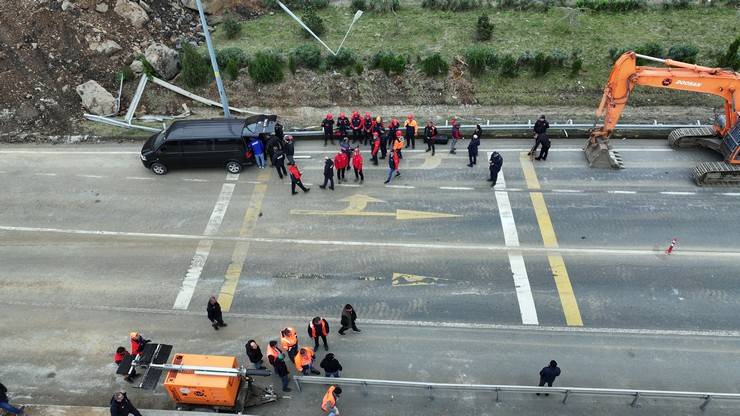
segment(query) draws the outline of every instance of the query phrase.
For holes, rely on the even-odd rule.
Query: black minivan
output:
[[[235,174],[241,172],[243,166],[254,164],[254,156],[247,143],[253,137],[258,137],[264,141],[274,134],[274,126],[277,119],[277,115],[257,115],[242,119],[176,120],[165,130],[152,136],[145,142],[140,155],[143,165],[158,175],[165,175],[170,168],[189,167],[212,167],[221,166],[226,168],[228,172]]]

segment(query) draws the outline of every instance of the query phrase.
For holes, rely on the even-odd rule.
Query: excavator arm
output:
[[[684,63],[668,59],[661,59],[640,55],[631,51],[625,53],[615,62],[596,113],[597,120],[603,116],[603,123],[592,130],[586,149],[587,158],[592,166],[602,167],[620,167],[621,163],[615,160],[608,141],[628,100],[630,92],[638,85],[675,90],[681,90],[714,95],[720,97],[724,100],[725,125],[715,125],[715,135],[724,136],[738,123],[740,107],[740,74],[727,70]],[[637,66],[636,62],[638,57],[667,65],[664,67]]]

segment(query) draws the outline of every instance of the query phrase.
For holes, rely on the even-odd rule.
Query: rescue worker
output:
[[[412,149],[415,149],[415,137],[417,133],[418,128],[418,124],[413,115],[409,114],[404,124],[405,130],[406,143],[405,147],[408,148],[410,144]]]
[[[324,132],[324,142],[325,140],[324,146],[327,146],[327,143],[330,139],[332,146],[334,143],[334,136],[333,138],[334,130],[333,128],[334,124],[333,115],[330,113],[328,113],[323,121],[322,119],[321,126]]]
[[[387,146],[391,149],[393,149],[395,144],[395,140],[399,137],[397,133],[399,130],[400,124],[396,118],[392,118],[388,126],[386,138],[387,142]]]
[[[380,141],[380,147],[381,155],[380,159],[385,159],[387,152],[387,144],[385,136],[386,130],[383,124],[382,117],[378,116],[375,121],[373,128],[373,132],[378,134]]]
[[[325,155],[324,160],[324,168],[323,172],[324,176],[324,180],[323,185],[318,186],[322,189],[326,189],[328,182],[330,185],[329,189],[334,190],[334,164],[331,158]]]
[[[296,330],[291,327],[285,327],[281,332],[281,337],[280,341],[281,345],[281,349],[286,352],[291,361],[294,361],[295,356],[298,352],[298,342]]]
[[[259,346],[254,339],[250,339],[245,345],[246,354],[250,362],[254,368],[259,370],[266,369],[263,363],[263,354]]]
[[[296,185],[302,189],[306,193],[310,191],[310,188],[306,188],[303,184],[301,180],[302,175],[295,162],[289,163],[288,168],[289,173],[291,178],[291,191],[293,196],[298,193],[295,191]]]
[[[541,133],[539,140],[541,144],[541,148],[539,156],[534,159],[538,160],[546,160],[546,159],[548,155],[551,144],[550,140],[547,134],[543,133],[542,135]]]
[[[557,364],[556,360],[551,360],[548,366],[543,368],[540,372],[540,380],[538,386],[543,387],[546,383],[548,387],[552,387],[554,381],[561,373],[561,371]],[[549,393],[545,393],[546,396],[549,396]],[[540,393],[536,393],[536,395],[540,396]]]
[[[284,142],[284,128],[282,124],[278,121],[277,120],[274,126],[274,133],[277,138],[278,138],[280,142]]]
[[[320,372],[314,368],[315,355],[314,350],[309,347],[303,347],[299,349],[299,353],[295,356],[294,361],[296,367],[302,374],[307,376],[312,374],[315,375],[320,375]]]
[[[337,120],[337,129],[340,133],[340,136],[343,138],[348,136],[348,131],[350,130],[351,126],[349,118],[347,118],[344,112],[341,112]]]
[[[328,345],[326,336],[329,334],[329,326],[328,322],[324,319],[317,316],[312,319],[309,323],[307,329],[309,335],[314,341],[315,345],[313,350],[318,350],[319,346],[319,338],[321,338],[324,345],[325,351],[328,351]]]
[[[278,147],[274,147],[272,151],[272,164],[276,169],[278,173],[280,179],[283,179],[283,177],[288,175],[285,165],[285,155],[282,149]]]
[[[364,122],[358,111],[354,111],[350,120],[350,122],[353,134],[352,143],[358,142],[361,143],[363,142],[363,132]]]
[[[537,149],[537,147],[541,145],[543,136],[547,137],[546,136],[546,132],[549,127],[549,123],[546,119],[545,115],[541,115],[539,119],[535,123],[533,129],[533,136],[535,140],[535,143],[532,148],[528,153],[528,155],[533,157]]]
[[[378,166],[378,152],[380,148],[380,143],[381,141],[379,136],[377,132],[373,132],[372,134],[371,149],[371,159],[374,165]]]
[[[353,331],[357,332],[361,332],[361,330],[357,328],[356,323],[357,315],[353,308],[350,304],[346,304],[343,309],[340,320],[341,326],[342,326],[338,332],[340,335],[344,335],[344,332],[351,327]]]
[[[274,340],[270,340],[267,347],[267,355],[268,361],[274,368],[275,361],[279,355],[284,352],[278,347],[278,341]]]
[[[452,118],[451,122],[452,126],[451,136],[452,136],[450,143],[450,152],[448,153],[455,154],[456,152],[456,147],[457,141],[463,138],[460,130],[460,126],[456,118]]]
[[[391,151],[391,154],[389,155],[388,162],[389,169],[388,172],[388,177],[384,184],[388,184],[392,180],[394,171],[396,176],[400,176],[400,172],[398,171],[400,162],[400,159],[397,151]]]
[[[404,148],[404,141],[403,134],[399,129],[397,132],[396,130],[396,135],[395,139],[393,143],[392,150],[398,153],[399,159],[403,159],[402,151]]]
[[[467,148],[468,150],[469,162],[468,167],[473,167],[477,162],[478,148],[480,144],[480,140],[478,136],[474,134]]]
[[[220,305],[217,300],[215,296],[211,296],[207,304],[207,314],[208,318],[211,322],[214,329],[217,330],[221,327],[225,327],[228,325],[223,322],[222,313]]]
[[[287,135],[284,139],[283,150],[287,159],[288,163],[294,163],[294,154],[295,150],[294,143],[294,139],[292,135]]]
[[[351,161],[355,176],[355,182],[359,181],[362,184],[364,181],[363,166],[363,159],[358,146],[357,146],[354,151]]]
[[[364,143],[366,146],[372,139],[373,128],[375,123],[374,119],[372,118],[370,113],[366,111],[363,121]]]
[[[123,361],[126,356],[130,355],[128,351],[123,347],[119,346],[116,350],[113,360],[115,364],[119,365]],[[132,383],[134,378],[139,376],[133,367],[128,375],[124,376],[124,380],[127,382]]]
[[[141,353],[145,345],[150,342],[150,340],[144,339],[142,335],[137,332],[132,332],[128,335],[130,336],[131,350],[131,354],[135,356]]]
[[[491,154],[489,161],[489,167],[490,177],[487,181],[491,182],[491,186],[492,188],[496,185],[497,181],[498,175],[502,167],[503,159],[501,155],[498,152],[494,151]]]
[[[141,413],[134,406],[129,400],[125,392],[116,392],[112,397],[110,401],[110,412],[111,416],[127,416],[132,413],[135,416],[141,416]]]
[[[347,159],[348,163],[346,169],[345,167],[345,171],[349,171],[350,167],[349,168],[349,163],[351,159],[353,151],[348,138],[345,137],[340,145],[340,150],[347,155]]]
[[[273,135],[268,138],[265,143],[265,147],[267,156],[268,156],[272,166],[275,166],[274,161],[274,156],[277,150],[282,150],[283,142],[281,139]]]
[[[339,411],[336,405],[336,402],[342,392],[342,388],[331,384],[327,390],[323,398],[321,407],[323,411],[327,413],[327,416],[339,416]]]
[[[17,408],[10,404],[9,399],[7,395],[7,388],[0,382],[0,408],[11,414],[21,415],[25,413],[24,412],[25,406],[21,406]]]
[[[425,152],[431,151],[433,157],[435,154],[435,141],[437,134],[437,128],[430,119],[426,124],[424,131],[425,141],[427,144],[427,148]]]
[[[285,362],[285,355],[281,353],[276,357],[273,366],[277,375],[281,378],[282,384],[282,392],[288,392],[293,391],[288,387],[289,383],[289,370]]]
[[[345,169],[348,167],[349,161],[347,154],[340,150],[337,153],[334,158],[334,166],[337,172],[337,179],[340,184],[345,178]]]
[[[320,367],[324,369],[325,373],[325,377],[331,377],[340,378],[340,372],[343,370],[341,365],[335,357],[333,353],[327,353],[323,360],[320,362]]]

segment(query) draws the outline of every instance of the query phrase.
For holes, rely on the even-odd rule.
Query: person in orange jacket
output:
[[[334,158],[334,166],[337,172],[338,183],[341,183],[345,178],[345,171],[349,164],[349,159],[346,153],[340,150],[337,153]]]
[[[337,400],[342,392],[342,388],[335,385],[331,385],[327,390],[322,400],[321,409],[329,416],[339,416],[339,411],[336,405]]]
[[[280,342],[282,350],[287,352],[289,357],[292,362],[298,352],[298,343],[297,334],[294,328],[290,327],[285,327],[281,332],[281,337]]]
[[[316,375],[320,375],[320,372],[314,368],[315,354],[313,350],[309,347],[301,347],[298,354],[294,357],[294,363],[298,371],[301,371],[303,375],[307,376],[312,374]]]
[[[352,166],[354,171],[355,177],[355,182],[360,181],[360,183],[364,183],[363,164],[363,159],[358,146],[356,147],[353,154],[352,159]]]
[[[366,111],[363,121],[364,143],[362,144],[367,145],[372,139],[372,135],[374,130],[374,126],[375,122],[370,113]]]
[[[409,114],[404,124],[405,129],[406,143],[405,147],[408,148],[410,144],[412,149],[415,149],[415,137],[417,133],[418,127],[418,123],[414,118],[413,114]]]
[[[319,338],[321,338],[323,342],[325,350],[328,351],[328,345],[326,336],[329,334],[329,325],[327,321],[321,317],[317,316],[312,319],[309,323],[307,329],[309,336],[313,339],[315,344],[314,349],[318,351],[319,345]]]
[[[310,188],[306,188],[303,184],[301,180],[302,175],[296,164],[294,162],[292,163],[288,162],[288,169],[291,179],[291,189],[292,195],[296,195],[298,193],[295,191],[296,185],[302,189],[306,193],[310,191]]]
[[[267,353],[268,361],[274,368],[275,361],[279,355],[284,352],[279,348],[277,340],[270,340],[267,347],[266,351]]]
[[[395,177],[400,176],[400,172],[398,171],[400,163],[400,158],[397,151],[392,151],[389,156],[388,160],[389,164],[388,177],[384,184],[390,183],[393,177],[393,173],[395,172]]]

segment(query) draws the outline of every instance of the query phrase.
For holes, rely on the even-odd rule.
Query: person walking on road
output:
[[[547,387],[552,387],[553,383],[557,377],[561,374],[561,371],[557,364],[556,360],[551,360],[548,366],[543,368],[540,372],[540,380],[538,386],[543,386],[547,383]],[[545,393],[546,397],[550,393]],[[541,393],[535,393],[539,396]]]
[[[492,188],[496,185],[499,173],[502,167],[503,159],[501,155],[498,152],[494,151],[491,154],[489,161],[489,168],[490,176],[487,181],[491,182],[491,186]]]
[[[452,126],[450,146],[449,154],[456,154],[456,146],[457,142],[463,138],[460,130],[460,126],[456,118],[452,118],[451,122]]]
[[[268,361],[274,368],[275,362],[278,356],[284,352],[279,348],[277,340],[270,340],[267,347],[267,355]]]
[[[474,134],[467,148],[468,149],[469,163],[467,166],[472,168],[477,162],[478,148],[480,145],[480,141],[479,136]]]
[[[331,385],[327,390],[323,398],[321,407],[324,412],[327,413],[327,416],[339,416],[339,411],[336,405],[337,400],[342,392],[342,388],[335,385]]]
[[[338,183],[342,183],[345,178],[345,171],[349,164],[349,160],[346,153],[340,150],[337,153],[334,158],[334,166],[337,172],[337,179]]]
[[[320,366],[325,372],[325,377],[331,377],[340,378],[340,372],[343,370],[341,365],[335,357],[333,353],[327,353],[323,360],[321,361]]]
[[[301,347],[299,353],[294,357],[294,362],[297,369],[299,371],[304,375],[320,375],[320,372],[314,368],[315,355],[314,350],[309,347]]]
[[[410,144],[412,149],[415,149],[415,137],[417,133],[418,127],[418,123],[414,118],[413,114],[409,114],[404,124],[405,129],[406,143],[405,147],[408,148]]]
[[[254,155],[255,160],[258,168],[263,169],[265,168],[264,145],[259,137],[252,137],[250,141],[250,146]]]
[[[19,415],[23,415],[25,406],[15,407],[9,403],[9,399],[7,393],[7,388],[0,382],[0,408],[12,414]]]
[[[395,172],[395,176],[400,176],[400,172],[398,171],[400,160],[398,152],[392,151],[388,159],[389,170],[388,171],[388,177],[384,184],[390,183],[393,177],[393,173]]]
[[[428,120],[425,126],[424,131],[425,141],[427,145],[427,149],[425,152],[431,151],[433,157],[435,154],[435,141],[437,134],[437,129],[431,120]]]
[[[287,135],[284,139],[283,150],[287,159],[288,163],[294,163],[295,144],[293,136]]]
[[[312,319],[309,323],[307,329],[309,335],[314,341],[314,350],[318,350],[319,346],[319,338],[322,339],[325,351],[328,351],[327,335],[328,335],[330,330],[328,322],[324,319],[318,316]]]
[[[250,362],[254,368],[259,370],[266,369],[263,362],[263,354],[259,346],[254,339],[250,339],[245,345],[246,354]]]
[[[545,115],[541,115],[539,119],[535,123],[533,128],[535,143],[531,149],[528,153],[529,157],[533,157],[537,149],[542,143],[542,139],[546,136],[546,132],[549,127],[549,123],[546,119]]]
[[[130,401],[127,397],[126,392],[115,392],[110,401],[110,412],[111,416],[127,416],[131,414],[135,416],[141,416],[141,414],[136,408]]]
[[[296,330],[291,327],[285,327],[281,332],[281,349],[287,352],[289,358],[292,362],[298,352],[298,342]]]
[[[281,378],[282,384],[282,392],[288,392],[293,391],[288,387],[289,383],[289,376],[290,372],[285,362],[285,355],[281,353],[276,358],[273,366],[277,375]]]
[[[288,170],[290,174],[291,180],[291,189],[292,195],[296,195],[298,192],[295,191],[296,185],[300,188],[306,193],[310,191],[310,188],[306,188],[303,184],[301,180],[302,176],[300,171],[295,163],[289,163]]]
[[[322,119],[321,127],[323,128],[324,136],[324,146],[327,146],[328,141],[330,140],[332,145],[334,144],[334,130],[333,128],[334,124],[333,115],[330,113],[328,113],[323,121]]]
[[[330,184],[329,189],[334,190],[334,163],[330,157],[326,156],[324,158],[324,169],[323,167],[324,180],[323,184],[318,187],[325,190],[328,184]]]
[[[340,330],[337,332],[341,335],[345,335],[343,333],[351,327],[353,331],[357,332],[361,332],[361,330],[357,328],[356,323],[357,315],[351,304],[346,304],[343,309],[340,320],[341,326]]]
[[[272,164],[276,169],[278,173],[280,179],[283,179],[283,176],[288,174],[285,165],[285,155],[283,149],[278,147],[274,147],[272,151]]]
[[[363,159],[358,146],[354,151],[351,160],[352,165],[355,177],[355,182],[359,181],[361,185],[364,181],[363,164]]]
[[[208,318],[211,322],[214,329],[219,331],[219,327],[226,327],[227,325],[223,320],[221,308],[215,296],[211,296],[207,304],[207,314]]]
[[[373,128],[373,132],[378,134],[380,141],[380,147],[381,155],[380,159],[385,159],[387,152],[387,141],[385,136],[386,130],[383,124],[382,118],[379,116],[377,116]]]

